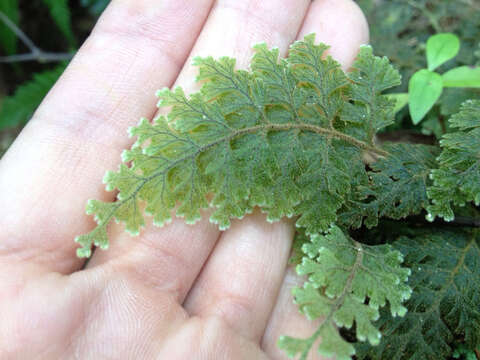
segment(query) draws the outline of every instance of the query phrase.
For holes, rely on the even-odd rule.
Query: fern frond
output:
[[[170,220],[172,210],[176,206],[176,214],[191,224],[200,218],[200,209],[214,207],[210,220],[223,229],[229,228],[231,218],[240,218],[257,206],[267,214],[268,221],[276,221],[283,217],[299,216],[297,226],[305,228],[308,234],[327,230],[334,221],[350,190],[352,170],[364,168],[362,158],[364,151],[387,157],[388,153],[375,145],[359,131],[367,125],[374,132],[391,120],[393,105],[379,92],[400,82],[399,75],[385,60],[375,58],[367,46],[362,49],[354,66],[357,70],[349,78],[332,58],[323,56],[326,45],[314,45],[314,36],[310,35],[292,45],[288,58],[279,60],[276,48],[269,50],[264,44],[256,45],[250,71],[235,70],[235,59],[196,58],[194,62],[199,68],[198,80],[205,82],[198,93],[186,96],[181,88],[159,90],[159,107],[171,107],[168,116],[161,116],[151,123],[145,119],[129,133],[139,138],[132,149],[124,153],[124,163],[117,173],[108,173],[105,180],[108,190],[118,189],[118,200],[114,205],[100,206],[95,202],[89,204],[89,212],[96,214],[98,225],[103,230],[112,219],[126,223],[127,231],[136,234],[144,223],[140,202],[146,202],[146,213],[152,215],[156,224],[160,225]],[[97,229],[76,239],[83,247],[78,255],[88,255],[92,244],[104,244],[105,232]],[[368,87],[369,95],[361,97],[359,87]],[[363,118],[364,113],[370,114],[365,120],[369,125],[352,119]]]
[[[319,329],[308,339],[297,339],[290,337],[281,337],[279,344],[291,357],[300,354],[300,359],[306,359],[315,341],[321,338],[318,350],[321,355],[328,356],[336,355],[337,360],[348,360],[356,353],[353,345],[344,340],[338,332],[337,327],[351,328],[355,322],[357,340],[362,341],[368,340],[370,344],[377,345],[382,337],[379,331],[372,323],[379,318],[379,308],[384,307],[388,300],[392,316],[404,316],[406,311],[401,303],[410,297],[411,290],[405,283],[411,270],[401,267],[403,257],[400,252],[392,249],[389,245],[375,246],[363,245],[344,235],[338,227],[332,227],[327,235],[312,235],[309,243],[304,244],[302,250],[306,255],[297,269],[298,275],[307,275],[308,279],[302,288],[295,288],[294,293],[295,301],[299,306],[301,311],[310,319],[320,319]]]
[[[469,202],[474,202],[477,206],[480,205],[480,161],[478,151],[480,147],[480,100],[470,100],[462,104],[460,112],[452,116],[449,121],[451,128],[458,130],[444,135],[440,142],[442,151],[438,159],[440,167],[431,171],[431,177],[434,183],[428,190],[428,196],[433,203],[427,208],[429,214],[427,219],[432,220],[437,216],[449,221],[454,220],[453,206],[462,206]]]
[[[439,230],[423,231],[416,236],[404,237],[393,243],[393,247],[405,255],[405,265],[410,267],[412,271],[408,284],[414,289],[412,295],[405,305],[408,311],[404,318],[392,318],[387,312],[382,312],[382,316],[376,324],[381,329],[383,337],[379,346],[372,347],[362,344],[358,346],[358,359],[381,360],[385,359],[398,360],[429,360],[448,359],[452,354],[452,344],[454,339],[461,341],[467,349],[474,350],[480,346],[480,238],[478,230],[467,232],[462,231],[450,232]]]

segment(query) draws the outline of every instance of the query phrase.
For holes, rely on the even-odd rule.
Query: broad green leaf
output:
[[[19,86],[13,95],[5,98],[0,105],[0,130],[7,128],[16,127],[23,124],[28,121],[45,96],[63,72],[67,64],[61,64],[51,70],[34,74],[33,79]]]
[[[402,109],[402,108],[408,104],[408,101],[409,97],[408,93],[392,93],[386,95],[388,98],[395,101],[394,113],[396,113]]]
[[[169,107],[170,113],[151,122],[143,120],[129,132],[138,139],[132,148],[123,154],[123,163],[116,173],[108,173],[104,180],[108,190],[118,190],[116,208],[96,207],[100,213],[95,213],[99,227],[103,228],[113,219],[125,223],[128,231],[136,235],[144,223],[140,203],[145,203],[145,213],[152,216],[155,224],[162,225],[171,220],[173,210],[188,223],[198,222],[202,208],[212,208],[210,220],[223,230],[229,227],[232,218],[241,218],[258,206],[267,216],[267,221],[277,221],[284,217],[298,217],[296,224],[310,234],[325,231],[337,220],[337,213],[348,196],[354,170],[365,172],[362,157],[365,151],[385,156],[387,152],[375,146],[369,136],[393,121],[393,103],[379,92],[399,83],[399,75],[384,58],[376,58],[368,46],[361,50],[349,80],[337,61],[323,56],[327,46],[315,45],[313,35],[292,44],[287,59],[279,59],[279,49],[269,49],[263,44],[256,45],[250,71],[235,70],[235,59],[224,57],[217,60],[210,57],[193,60],[199,68],[198,80],[204,84],[199,92],[187,96],[181,88],[165,89],[158,92],[160,107]],[[104,232],[95,230],[93,234],[80,237],[79,241],[84,248],[79,255],[86,255],[93,244],[104,243]]]
[[[433,220],[436,216],[442,217],[447,221],[451,221],[455,218],[452,206],[463,206],[468,202],[473,202],[478,206],[480,202],[480,163],[478,159],[478,152],[480,148],[480,100],[469,100],[462,105],[459,113],[452,116],[449,121],[451,127],[457,131],[446,133],[440,141],[442,152],[438,158],[439,167],[431,171],[431,177],[434,184],[428,188],[428,195],[432,203],[427,208],[429,220]]]
[[[71,27],[70,10],[68,0],[42,0],[45,5],[49,8],[51,16],[56,24],[68,41],[70,46],[75,46],[75,38]]]
[[[426,53],[428,68],[428,70],[432,71],[447,61],[455,57],[458,53],[460,49],[460,41],[458,37],[454,34],[450,33],[442,33],[431,36],[428,40],[426,46]]]
[[[432,107],[442,94],[443,84],[441,75],[431,71],[424,69],[415,73],[411,78],[409,82],[409,109],[413,124],[418,124]]]
[[[335,356],[339,360],[349,360],[355,353],[354,345],[344,340],[339,334],[337,327],[351,328],[355,322],[357,339],[362,342],[368,341],[371,345],[377,345],[382,335],[372,323],[379,318],[379,308],[389,305],[391,316],[404,316],[406,310],[401,303],[410,297],[411,290],[406,283],[411,270],[401,267],[403,256],[388,245],[372,246],[363,245],[346,236],[338,227],[332,227],[327,235],[312,235],[310,241],[305,243],[302,248],[305,255],[301,264],[297,266],[297,274],[309,277],[302,288],[294,288],[293,293],[301,312],[310,320],[320,319],[318,330],[307,339],[298,339],[287,336],[281,338],[279,344],[290,356],[299,355],[301,360],[306,359],[314,343],[321,337],[318,352],[324,356]]]
[[[17,43],[17,37],[15,33],[6,25],[0,19],[0,44],[4,51],[9,55],[16,53]],[[19,11],[18,0],[2,0],[0,3],[0,11],[9,19],[15,24],[18,24],[19,20]]]
[[[461,66],[448,71],[442,75],[443,83],[443,87],[459,87],[480,88],[480,67]]]
[[[405,304],[408,310],[406,316],[399,318],[393,318],[386,311],[382,311],[380,320],[375,324],[382,332],[383,336],[379,346],[357,343],[358,359],[381,360],[430,360],[449,359],[452,354],[454,339],[460,339],[467,349],[475,350],[480,344],[480,237],[478,231],[447,231],[438,229],[419,231],[410,237],[403,237],[393,243],[393,247],[405,256],[404,264],[413,271],[408,283],[413,289],[411,297]]]

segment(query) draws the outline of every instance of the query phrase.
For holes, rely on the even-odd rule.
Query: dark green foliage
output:
[[[470,350],[460,343],[456,347],[452,355],[454,359],[474,360],[478,360],[478,358],[475,352],[475,350]],[[478,352],[480,349],[477,349]]]
[[[17,46],[17,36],[0,20],[0,46],[8,55],[15,53]],[[2,0],[0,3],[0,11],[9,19],[15,24],[18,24],[19,18],[18,0]]]
[[[431,176],[433,184],[428,191],[428,195],[432,202],[428,209],[431,221],[437,215],[448,221],[455,219],[452,205],[463,206],[468,202],[473,202],[478,206],[480,202],[480,164],[479,160],[480,136],[480,100],[468,101],[463,104],[459,113],[451,117],[449,121],[452,132],[445,134],[440,141],[442,152],[439,157],[439,168],[432,170]]]
[[[17,51],[18,35],[0,19],[0,46],[4,53],[0,55],[14,55],[8,59],[7,64],[2,64],[5,68],[5,77],[9,80],[18,78],[20,85],[8,89],[8,95],[0,100],[0,131],[4,129],[11,132],[13,128],[19,129],[27,122],[37,107],[66,67],[63,63],[56,66],[32,64],[32,62],[43,62],[40,55],[39,60],[34,57],[29,61],[15,63],[18,59],[15,55],[28,55],[31,45],[22,45]],[[0,5],[0,10],[18,27],[17,31],[24,32],[27,38],[33,38],[31,42],[35,43],[36,37],[42,37],[34,32],[40,27],[44,33],[50,33],[50,28],[44,30],[43,19],[34,21],[30,20],[31,24],[23,20],[19,23],[24,11],[28,13],[25,8],[36,8],[37,6],[47,8],[53,22],[60,32],[48,36],[60,39],[63,44],[64,38],[69,45],[69,52],[75,48],[76,40],[72,28],[70,13],[70,6],[68,0],[36,0],[28,5],[22,4],[22,8],[17,0],[1,0]],[[50,49],[43,49],[43,43],[33,45],[49,53]],[[23,29],[25,24],[27,29]]]
[[[30,81],[17,88],[16,92],[12,96],[4,98],[0,104],[0,130],[18,126],[27,122],[50,89],[64,71],[66,64],[59,64],[56,68],[40,73],[34,74],[34,78]]]
[[[42,0],[44,4],[48,7],[52,18],[65,37],[68,41],[71,47],[75,45],[75,41],[73,32],[71,27],[70,12],[68,0]]]
[[[413,271],[408,283],[414,290],[409,301],[405,304],[408,310],[407,315],[402,318],[392,318],[386,311],[382,311],[382,316],[376,324],[384,335],[378,347],[357,346],[359,359],[420,360],[431,360],[446,359],[452,355],[454,341],[460,341],[467,350],[474,351],[480,343],[480,237],[478,230],[466,231],[425,230],[409,237],[402,237],[391,245],[405,256],[404,264]]]
[[[393,144],[388,144],[383,147],[391,154],[387,157],[370,164],[370,170],[365,174],[358,172],[354,189],[341,212],[340,223],[354,228],[360,227],[363,221],[368,228],[376,226],[380,217],[395,219],[401,219],[418,213],[427,206],[428,202],[426,191],[429,178],[430,170],[436,166],[435,155],[439,152],[435,147],[423,145]]]

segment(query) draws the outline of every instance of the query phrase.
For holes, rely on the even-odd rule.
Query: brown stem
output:
[[[308,131],[330,136],[347,142],[359,148],[376,154],[385,157],[389,155],[388,152],[377,147],[368,144],[348,135],[335,130],[323,128],[315,125],[303,123],[290,123],[286,124],[274,124],[260,125],[242,129],[232,134],[231,139],[246,133],[252,133],[264,130],[276,130],[280,131],[284,130],[297,129]]]

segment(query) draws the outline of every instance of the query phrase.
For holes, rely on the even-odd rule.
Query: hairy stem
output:
[[[242,129],[232,134],[231,139],[246,133],[252,133],[263,130],[271,130],[284,131],[294,129],[303,130],[325,135],[347,142],[359,148],[376,154],[384,157],[390,154],[388,152],[377,147],[370,145],[355,138],[335,130],[324,128],[314,125],[303,123],[290,123],[286,124],[274,124],[260,125]]]

